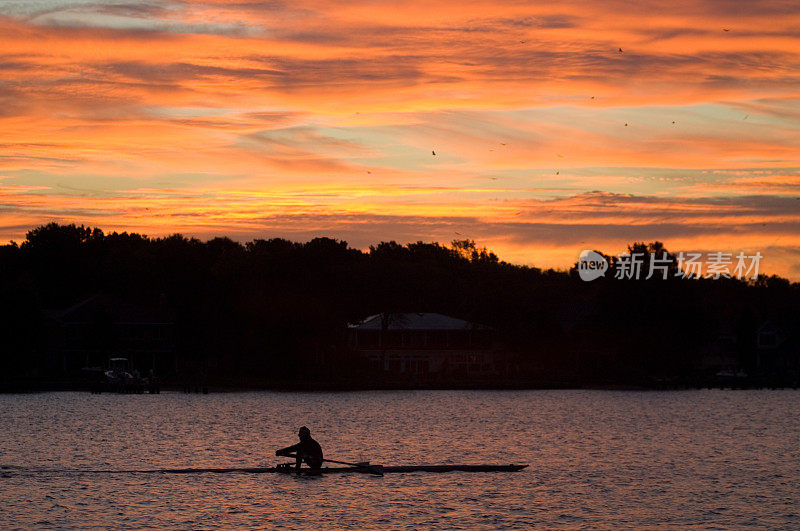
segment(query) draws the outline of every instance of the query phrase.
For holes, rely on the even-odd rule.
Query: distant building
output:
[[[759,326],[756,337],[757,357],[758,368],[762,374],[776,376],[787,377],[796,381],[800,370],[800,351],[796,335],[791,333],[792,329],[791,325],[780,321],[768,320]]]
[[[774,351],[782,348],[787,340],[787,335],[781,326],[771,321],[766,321],[758,328],[757,335],[757,347],[759,351],[766,352]]]
[[[498,373],[498,361],[494,330],[489,327],[436,313],[390,313],[370,316],[358,323],[349,325],[349,344],[367,359],[374,370],[392,374],[424,378],[428,376],[488,376]]]
[[[151,305],[130,302],[117,296],[101,293],[82,300],[66,309],[49,312],[51,327],[51,354],[64,375],[77,375],[83,368],[96,367],[105,367],[111,357],[124,357],[131,361],[132,367],[145,375],[151,370],[160,375],[174,372],[174,320],[163,299]]]

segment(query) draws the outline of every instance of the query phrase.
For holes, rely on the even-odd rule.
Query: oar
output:
[[[323,461],[333,463],[346,465],[358,468],[363,468],[371,473],[376,475],[383,476],[384,474],[382,465],[372,465],[360,463],[351,463],[328,459],[323,459]]]
[[[371,465],[360,463],[356,463],[344,462],[335,460],[327,459],[323,459],[324,462],[327,462],[351,466],[357,468],[362,468],[370,473],[381,476],[385,475],[384,474],[382,465]],[[296,454],[287,454],[286,457],[295,458],[297,457]]]

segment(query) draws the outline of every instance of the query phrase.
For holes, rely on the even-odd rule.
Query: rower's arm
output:
[[[288,454],[296,453],[298,452],[300,448],[300,444],[297,444],[290,446],[276,451],[276,456],[288,456]]]

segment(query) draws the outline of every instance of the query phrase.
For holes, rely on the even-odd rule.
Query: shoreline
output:
[[[800,386],[797,382],[780,382],[762,381],[723,382],[682,382],[655,384],[616,383],[538,382],[474,382],[424,383],[410,384],[406,382],[376,382],[358,385],[339,382],[267,382],[260,384],[233,385],[224,383],[187,387],[180,383],[169,382],[161,384],[158,393],[129,393],[132,394],[158,394],[162,393],[201,394],[240,393],[266,391],[290,393],[299,392],[357,392],[380,391],[456,391],[460,390],[493,391],[587,390],[608,391],[681,391],[710,389],[727,390],[797,390]],[[0,383],[0,394],[27,394],[53,392],[90,392],[89,386],[79,382],[52,382]],[[99,394],[126,394],[107,391]]]

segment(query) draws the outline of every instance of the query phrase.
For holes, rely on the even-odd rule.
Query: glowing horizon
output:
[[[0,241],[22,240],[29,229],[53,221],[161,236],[178,232],[203,238],[226,235],[235,239],[334,237],[360,249],[382,241],[440,241],[469,238],[497,252],[503,260],[542,267],[569,268],[584,247],[615,254],[634,241],[661,241],[672,251],[762,252],[762,272],[800,279],[800,3],[705,0],[658,3],[563,1],[541,5],[476,1],[305,3],[159,0],[131,4],[128,0],[11,0],[0,5]]]

